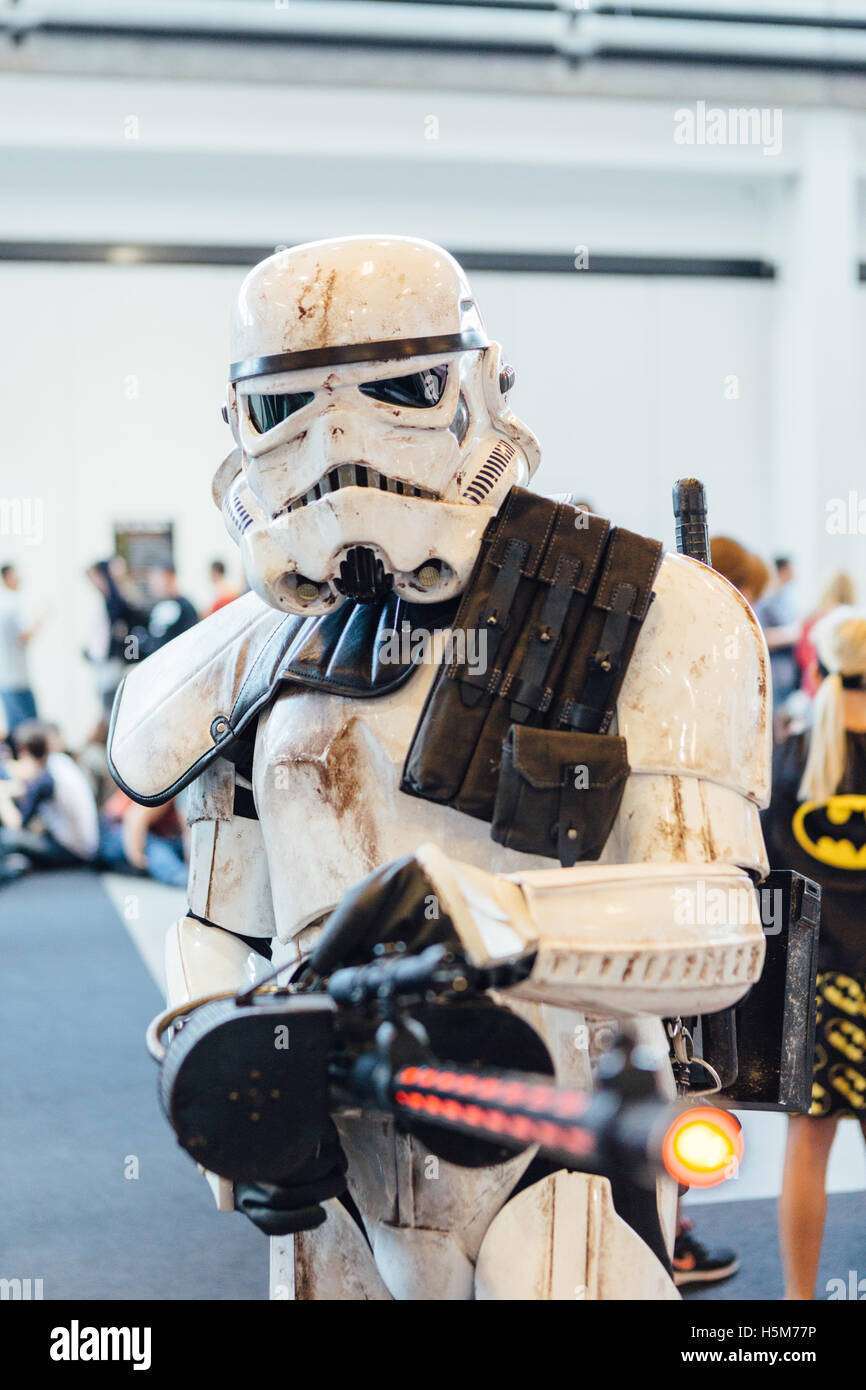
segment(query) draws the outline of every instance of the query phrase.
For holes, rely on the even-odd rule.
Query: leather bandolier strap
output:
[[[652,586],[661,559],[662,545],[619,528],[592,514],[514,487],[484,538],[482,549],[453,624],[449,662],[440,669],[426,701],[403,769],[402,790],[491,822],[493,838],[512,847],[560,858],[562,863],[599,856],[629,775],[624,741],[607,735],[621,684],[652,597]]]

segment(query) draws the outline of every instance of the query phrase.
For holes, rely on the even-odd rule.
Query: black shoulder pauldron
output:
[[[250,736],[249,731],[253,717],[264,710],[284,685],[298,685],[352,698],[374,698],[390,694],[408,681],[418,667],[412,656],[415,635],[449,626],[460,600],[434,605],[411,604],[392,593],[382,599],[367,603],[347,601],[333,613],[307,619],[292,615],[280,625],[247,674],[228,719],[212,729],[220,754],[235,760]]]
[[[278,621],[250,662],[230,700],[223,705],[203,706],[194,686],[186,682],[185,708],[173,712],[182,724],[185,717],[196,725],[187,743],[192,754],[188,761],[176,757],[168,775],[152,767],[152,760],[142,753],[131,774],[124,778],[125,760],[115,758],[115,729],[120,717],[124,686],[118,691],[109,736],[109,765],[116,783],[142,805],[162,805],[191,783],[218,757],[226,757],[243,769],[250,765],[256,718],[283,689],[295,685],[353,698],[372,698],[386,695],[400,688],[418,667],[415,636],[450,626],[458,600],[446,604],[412,605],[393,594],[369,603],[347,601],[331,614],[306,619],[292,614]],[[122,747],[136,746],[136,722],[128,718],[121,739]],[[230,672],[235,660],[229,647],[214,659]],[[171,718],[169,703],[163,705],[163,718]],[[224,686],[226,693],[233,683],[230,674]],[[156,721],[156,711],[147,710],[147,717]]]
[[[301,621],[286,650],[277,678],[356,698],[372,697],[387,694],[401,686],[415,671],[416,665],[411,656],[413,634],[449,626],[459,600],[445,604],[431,605],[410,604],[393,594],[372,603],[346,602],[332,614]],[[397,642],[388,639],[404,632],[410,640]]]

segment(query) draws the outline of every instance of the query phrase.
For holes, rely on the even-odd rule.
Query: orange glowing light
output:
[[[722,1109],[705,1106],[699,1106],[682,1112],[668,1129],[663,1142],[663,1158],[666,1169],[677,1181],[688,1186],[705,1188],[715,1186],[736,1175],[744,1150],[741,1126],[734,1115]]]

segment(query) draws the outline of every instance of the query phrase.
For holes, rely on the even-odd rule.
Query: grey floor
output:
[[[267,1298],[266,1240],[239,1217],[216,1214],[209,1192],[187,1157],[178,1149],[158,1109],[155,1068],[143,1046],[144,1028],[163,1002],[152,975],[158,975],[156,939],[174,914],[164,896],[148,904],[143,880],[102,883],[96,875],[79,873],[37,875],[0,891],[0,1035],[2,1042],[0,1115],[0,1278],[42,1279],[45,1299],[263,1299]],[[691,1299],[778,1300],[782,1292],[774,1199],[753,1199],[695,1205],[688,1211],[704,1243],[734,1247],[741,1258],[741,1271],[729,1282],[686,1295]],[[824,1297],[829,1279],[866,1278],[866,1192],[832,1194],[818,1291]],[[128,924],[121,915],[126,887],[143,910]],[[139,1177],[124,1177],[135,1158]]]
[[[779,1300],[783,1293],[782,1271],[778,1245],[777,1222],[777,1202],[773,1199],[754,1199],[745,1201],[700,1205],[689,1210],[696,1234],[706,1246],[733,1248],[741,1259],[738,1274],[724,1283],[684,1293],[687,1300]],[[819,1275],[816,1285],[816,1298],[827,1299],[831,1291],[838,1292],[839,1286],[830,1284],[831,1280],[842,1280],[847,1290],[852,1287],[851,1273],[863,1280],[862,1295],[866,1298],[866,1192],[835,1193],[828,1198],[828,1216]]]
[[[86,872],[37,875],[0,890],[0,1035],[3,1044],[0,1102],[0,1278],[42,1279],[45,1299],[263,1299],[267,1298],[267,1241],[240,1217],[216,1214],[209,1191],[158,1112],[155,1068],[143,1047],[144,1028],[163,1002],[97,876]],[[132,1159],[137,1159],[139,1178],[126,1178]]]

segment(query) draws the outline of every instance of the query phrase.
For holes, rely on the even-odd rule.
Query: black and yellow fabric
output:
[[[795,736],[780,744],[774,753],[772,802],[762,819],[771,868],[794,869],[818,882],[822,890],[822,914],[818,970],[844,972],[859,980],[866,979],[866,734],[848,732],[846,769],[835,794],[821,803],[798,800],[798,791],[808,751],[808,735]]]
[[[835,971],[825,971],[817,976],[817,1012],[815,1058],[810,1115],[820,1117],[834,1116],[866,1119],[866,980]]]
[[[772,802],[762,819],[771,867],[794,868],[816,880],[822,888],[822,913],[819,947],[816,1034],[811,1116],[866,1116],[866,734],[848,732],[846,768],[835,795],[820,804],[797,799],[808,750],[808,735],[793,736],[778,746],[774,755]]]

